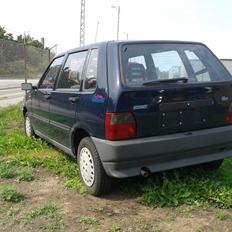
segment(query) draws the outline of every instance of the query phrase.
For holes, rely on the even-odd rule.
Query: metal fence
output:
[[[6,41],[0,39],[0,79],[26,79],[24,78],[36,79],[40,78],[45,69],[48,65],[50,59],[54,56],[54,52],[52,52],[48,49],[42,49],[16,42],[12,41]]]

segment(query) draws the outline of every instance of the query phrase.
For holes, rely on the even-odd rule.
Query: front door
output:
[[[70,139],[71,129],[76,121],[77,115],[76,115],[78,104],[80,92],[80,84],[82,72],[85,62],[87,54],[87,51],[80,51],[73,53],[69,54],[59,78],[56,84],[56,88],[51,92],[50,105],[50,122],[51,132],[50,137],[61,144],[67,147],[71,148]]]
[[[64,57],[59,57],[55,59],[54,59],[48,68],[38,84],[38,88],[37,89],[33,91],[32,100],[32,123],[34,130],[35,130],[45,135],[49,135],[50,128],[49,123],[49,117],[50,99],[52,91],[54,86],[55,80],[60,70],[62,64],[63,58]]]

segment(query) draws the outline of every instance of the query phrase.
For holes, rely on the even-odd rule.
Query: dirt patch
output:
[[[208,208],[204,209],[197,207],[189,206],[185,206],[174,208],[155,209],[143,206],[138,203],[139,197],[130,197],[117,191],[103,198],[97,198],[87,195],[84,196],[79,194],[74,190],[64,189],[64,182],[62,178],[52,175],[44,169],[35,170],[35,180],[31,182],[24,182],[18,183],[13,180],[4,180],[0,179],[0,184],[7,183],[15,185],[17,190],[25,195],[25,200],[20,203],[7,203],[0,199],[0,231],[24,232],[29,231],[75,231],[79,232],[84,231],[98,232],[107,231],[111,232],[118,231],[134,231],[132,232],[149,231],[153,232],[162,231],[166,232],[175,231],[187,232],[206,231],[232,232],[232,210],[221,210],[213,208]],[[50,203],[54,204],[58,209],[51,208],[47,211],[40,207]]]

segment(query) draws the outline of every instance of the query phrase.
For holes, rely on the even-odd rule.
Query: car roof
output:
[[[61,56],[62,56],[68,53],[72,53],[77,52],[83,50],[87,50],[91,48],[97,47],[108,44],[116,44],[114,45],[123,44],[139,44],[148,43],[146,44],[153,43],[163,43],[163,44],[167,43],[184,44],[192,44],[201,45],[205,46],[206,45],[200,42],[188,41],[164,40],[113,40],[111,41],[106,41],[95,43],[90,44],[74,48],[66,51],[55,56],[55,58]]]

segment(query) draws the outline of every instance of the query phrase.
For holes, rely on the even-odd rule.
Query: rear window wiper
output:
[[[143,85],[146,86],[153,85],[153,84],[168,83],[173,83],[182,81],[183,83],[187,83],[188,79],[189,78],[183,77],[179,78],[167,79],[159,80],[144,82]]]

